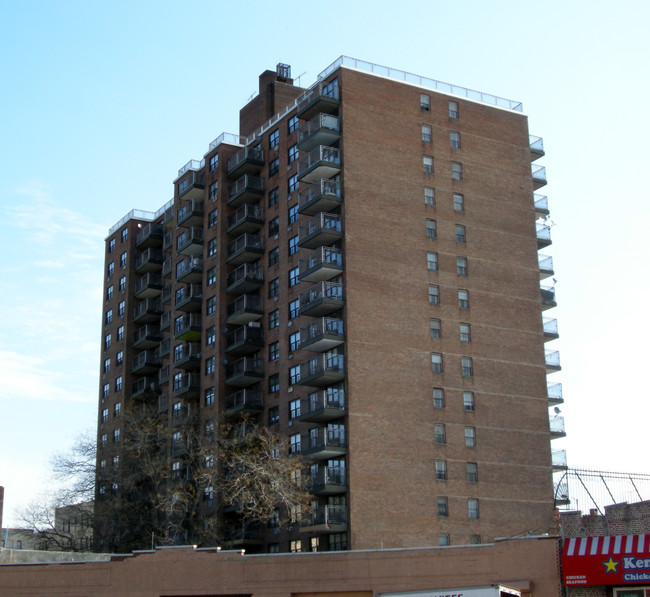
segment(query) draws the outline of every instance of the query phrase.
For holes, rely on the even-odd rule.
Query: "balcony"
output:
[[[312,286],[307,290],[301,292],[299,296],[300,304],[300,315],[307,315],[317,317],[329,314],[341,309],[344,305],[343,294],[343,285],[339,283],[329,282],[321,282]]]
[[[177,289],[175,295],[175,309],[180,311],[197,313],[201,311],[202,301],[202,288],[201,284],[190,284]]]
[[[264,218],[263,209],[258,205],[244,204],[237,209],[234,213],[228,216],[226,234],[239,234],[255,232],[261,228],[264,224]]]
[[[564,421],[563,417],[556,416],[550,419],[549,418],[551,439],[561,438],[566,436]]]
[[[545,350],[545,357],[546,369],[547,373],[551,373],[556,372],[561,370],[560,360],[560,356],[559,351]]]
[[[200,340],[202,327],[200,314],[190,313],[192,314],[186,314],[176,318],[174,328],[174,338],[187,341],[195,341]]]
[[[330,114],[336,112],[340,104],[340,99],[338,82],[335,78],[331,83],[320,82],[309,90],[299,98],[296,110],[296,114],[299,118],[308,119],[321,112]]]
[[[203,276],[203,259],[200,257],[188,257],[176,265],[176,281],[186,283],[201,283]]]
[[[340,345],[344,342],[343,325],[343,321],[339,319],[323,317],[300,329],[300,338],[301,340],[300,349],[305,349],[316,352],[322,352],[330,350],[335,347]]]
[[[229,548],[237,548],[242,549],[248,547],[255,547],[264,545],[263,536],[263,530],[260,526],[254,525],[248,525],[242,524],[241,527],[233,529],[227,534],[225,542]]]
[[[544,224],[536,224],[536,230],[537,246],[538,250],[547,247],[552,243],[551,238],[550,227]]]
[[[187,370],[195,370],[199,368],[201,363],[201,345],[197,342],[191,342],[180,346],[176,346],[174,350],[174,359],[173,364],[175,368]]]
[[[545,155],[543,143],[543,138],[532,135],[529,135],[529,142],[531,158],[531,161],[534,161]]]
[[[542,310],[546,310],[557,306],[555,298],[555,287],[551,286],[547,286],[541,285],[540,290],[541,294]]]
[[[244,357],[226,365],[226,375],[225,384],[240,387],[246,387],[260,381],[263,377],[263,369],[261,360],[257,357]]]
[[[337,505],[321,505],[312,510],[311,515],[301,521],[300,532],[306,532],[316,534],[345,532],[347,529],[347,512],[345,506]]]
[[[143,249],[154,247],[159,247],[161,246],[164,233],[164,227],[160,224],[148,223],[139,230],[136,236],[136,248]]]
[[[161,367],[161,361],[155,350],[145,350],[132,358],[132,368],[131,370],[133,374],[141,374],[139,375],[154,373]]]
[[[547,196],[534,193],[533,197],[534,199],[534,204],[535,214],[536,218],[544,217],[549,215],[550,211],[548,205],[548,200]]]
[[[160,386],[166,385],[169,383],[170,371],[170,367],[167,365],[163,367],[160,370],[158,377],[158,382]]]
[[[174,376],[173,387],[173,395],[176,397],[183,397],[187,399],[198,398],[200,393],[200,381],[201,377],[199,373],[186,373],[184,374],[177,374]]]
[[[227,175],[232,178],[247,174],[259,174],[260,169],[264,166],[264,152],[260,145],[255,146],[247,146],[242,148],[238,151],[228,160],[227,167]]]
[[[175,213],[173,206],[171,206],[165,210],[163,216],[163,226],[166,228],[173,226]]]
[[[328,386],[345,380],[344,361],[344,355],[332,352],[328,352],[312,358],[300,364],[300,379],[298,383],[301,385],[318,386]]]
[[[155,377],[146,376],[139,379],[132,384],[131,393],[131,398],[138,398],[136,397],[144,398],[158,394],[158,384]]]
[[[552,318],[543,318],[543,324],[544,342],[554,340],[559,338],[559,334],[558,329],[557,320]]]
[[[159,327],[149,324],[147,324],[136,331],[134,335],[132,344],[133,348],[144,349],[156,347],[161,342],[161,335]]]
[[[321,496],[327,496],[345,493],[347,488],[346,483],[346,472],[344,467],[318,467],[317,473],[311,475],[311,492],[316,495]]]
[[[176,243],[177,253],[185,255],[202,255],[203,251],[204,238],[203,237],[203,229],[200,227],[193,227],[182,232],[177,236]]]
[[[562,383],[555,383],[547,386],[547,392],[549,405],[555,405],[564,403],[563,397],[562,388]]]
[[[161,358],[168,355],[170,351],[170,340],[171,339],[167,338],[163,340],[162,340],[158,349],[158,353]]]
[[[322,390],[310,393],[307,398],[302,399],[301,404],[301,414],[298,419],[301,421],[308,422],[323,423],[342,418],[345,412],[344,388],[334,386]]]
[[[248,389],[243,389],[231,394],[226,397],[226,416],[241,415],[241,416],[252,415],[256,415],[264,410],[263,398],[263,394],[260,390]]]
[[[554,450],[551,452],[552,458],[552,467],[554,471],[566,470],[568,468],[567,463],[566,450]]]
[[[325,460],[338,457],[345,454],[347,450],[345,436],[345,429],[343,425],[333,425],[326,427],[320,427],[314,428],[301,436],[301,449],[302,455],[312,460]]]
[[[543,255],[539,254],[538,259],[540,275],[540,280],[547,278],[554,275],[553,260],[551,256]]]
[[[313,282],[320,282],[332,279],[342,273],[343,269],[342,260],[342,254],[339,249],[328,247],[322,247],[313,251],[306,257],[299,259],[299,277],[300,281]]]
[[[263,316],[263,304],[261,298],[257,295],[244,294],[228,304],[226,310],[226,324],[244,325],[253,321],[260,320]]]
[[[163,251],[168,251],[166,250],[172,249],[171,248],[173,244],[173,231],[169,231],[164,234],[163,241]]]
[[[189,449],[187,442],[187,439],[182,439],[180,440],[172,440],[171,449],[172,456],[176,457],[180,457],[185,455],[188,453]]]
[[[247,234],[243,234],[229,244],[227,250],[226,262],[231,264],[238,265],[245,263],[250,263],[259,259],[264,252],[263,247],[262,237],[257,235]]]
[[[171,284],[167,284],[163,287],[161,295],[161,300],[163,304],[169,304],[171,299],[171,293],[172,295],[171,288]]]
[[[533,184],[533,189],[537,190],[547,184],[546,171],[545,166],[533,165],[531,169]]]
[[[166,393],[159,396],[158,405],[158,413],[163,413],[167,412],[169,404],[169,401],[168,394]]]
[[[308,183],[312,183],[320,179],[329,179],[341,172],[341,166],[340,151],[336,148],[321,145],[311,151],[303,158],[298,162],[298,178],[303,182]]]
[[[299,246],[310,249],[314,249],[323,246],[327,246],[331,245],[343,237],[342,224],[342,219],[340,215],[322,212],[310,218],[306,223],[299,225]]]
[[[225,353],[238,356],[250,354],[257,352],[264,347],[263,333],[261,327],[253,327],[245,325],[235,329],[226,336],[226,342]]]
[[[340,129],[340,122],[338,116],[320,113],[312,118],[298,130],[298,145],[300,150],[305,151],[310,151],[319,146],[328,146],[336,143],[339,139],[341,134]]]
[[[340,181],[337,177],[336,179],[320,179],[313,183],[307,188],[299,193],[299,213],[307,215],[314,215],[321,212],[328,212],[335,209],[341,205],[343,201]]]
[[[171,324],[172,315],[172,311],[167,311],[162,314],[160,318],[160,328],[161,332],[169,329]]]
[[[192,200],[184,205],[178,210],[178,214],[176,216],[176,225],[188,228],[192,226],[203,226],[203,201]]]
[[[238,295],[251,292],[260,288],[263,284],[264,280],[262,266],[258,263],[247,263],[240,266],[228,274],[226,278],[226,294]]]
[[[134,309],[134,322],[139,323],[149,323],[157,321],[162,313],[162,303],[160,297],[150,299],[146,299],[138,303]]]
[[[161,250],[156,248],[149,248],[137,255],[135,262],[135,270],[137,273],[156,272],[160,272],[162,267],[163,259],[163,255]]]
[[[159,273],[149,272],[136,281],[135,286],[135,296],[140,299],[151,298],[158,296],[161,293],[163,284],[162,281],[162,277]]]
[[[204,175],[202,172],[194,170],[189,170],[178,183],[178,199],[183,198],[190,201],[202,199],[204,194]]]
[[[229,187],[228,194],[227,204],[233,207],[238,207],[246,203],[255,203],[263,196],[264,192],[263,180],[258,177],[246,174],[238,179],[234,184]]]
[[[170,277],[173,270],[173,261],[172,257],[168,257],[163,261],[162,268],[162,274],[163,278],[167,279]]]

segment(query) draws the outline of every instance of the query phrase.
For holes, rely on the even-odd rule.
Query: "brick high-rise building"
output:
[[[106,240],[106,272],[98,451],[98,497],[107,492],[101,472],[119,452],[125,405],[136,399],[159,401],[161,414],[178,441],[190,423],[200,435],[245,414],[289,437],[291,449],[304,457],[313,495],[313,513],[285,530],[262,529],[257,536],[241,535],[235,545],[271,551],[385,548],[474,543],[530,532],[538,534],[554,528],[551,439],[564,434],[560,418],[549,419],[548,406],[562,401],[558,383],[547,387],[547,373],[560,369],[556,353],[545,352],[545,341],[557,337],[555,321],[543,318],[542,311],[555,305],[553,288],[539,283],[553,274],[551,259],[537,253],[550,243],[549,229],[537,219],[548,214],[546,198],[534,192],[546,183],[544,168],[530,164],[543,155],[541,139],[529,137],[527,120],[519,103],[344,57],[331,64],[308,90],[294,86],[286,64],[260,75],[260,93],[240,111],[240,135],[223,134],[213,141],[203,159],[185,164],[174,181],[174,198],[154,213],[134,210],[112,227]],[[183,450],[169,450],[169,468],[185,470]]]

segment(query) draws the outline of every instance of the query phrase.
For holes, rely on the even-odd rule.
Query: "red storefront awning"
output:
[[[562,559],[563,581],[565,586],[586,585],[635,585],[650,584],[650,535],[633,535],[572,538],[564,540]]]

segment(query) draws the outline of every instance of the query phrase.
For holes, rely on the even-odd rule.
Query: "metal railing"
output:
[[[325,213],[320,213],[310,218],[306,223],[299,225],[299,238],[301,242],[303,240],[307,237],[321,230],[326,231],[342,232],[342,223],[341,216],[337,214]]]
[[[262,163],[264,159],[264,154],[263,149],[258,145],[250,146],[244,147],[235,153],[228,161],[226,170],[231,171],[238,167],[242,163],[246,161],[250,161]]]
[[[335,165],[340,165],[340,149],[322,145],[315,148],[299,161],[298,166],[298,176],[305,173],[315,164],[320,162],[324,162]]]
[[[227,224],[229,228],[236,226],[242,222],[249,218],[261,220],[263,219],[263,211],[262,207],[258,205],[244,204],[239,207],[235,212],[228,216]]]
[[[319,282],[308,289],[300,293],[299,297],[301,308],[304,308],[314,302],[324,298],[329,298],[339,300],[343,300],[343,286],[341,283],[329,282]]]
[[[300,331],[301,342],[303,343],[320,338],[326,335],[331,336],[337,336],[342,339],[343,337],[343,321],[335,318],[322,317],[313,322],[308,325],[301,328]]]
[[[228,274],[226,278],[227,285],[229,286],[247,278],[252,280],[263,281],[263,269],[259,263],[248,263],[240,266]]]
[[[246,310],[261,311],[263,310],[263,305],[261,297],[257,295],[243,294],[228,304],[226,308],[226,316],[228,317],[239,312],[245,312]]]
[[[238,237],[227,246],[227,257],[230,257],[244,250],[257,250],[262,251],[263,245],[262,237],[258,235],[254,235],[246,233]]]
[[[340,132],[340,124],[338,116],[326,114],[318,114],[298,129],[298,144],[300,144],[306,139],[313,135],[317,130],[326,129],[335,132]]]
[[[334,179],[321,179],[313,183],[306,189],[299,193],[299,207],[302,207],[317,198],[323,195],[327,195],[341,197],[341,186],[340,179],[336,178]]]

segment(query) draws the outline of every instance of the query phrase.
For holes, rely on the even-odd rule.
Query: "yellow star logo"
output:
[[[606,573],[617,573],[617,566],[618,566],[620,562],[613,560],[611,556],[610,556],[609,560],[602,563],[605,567],[606,571]]]

